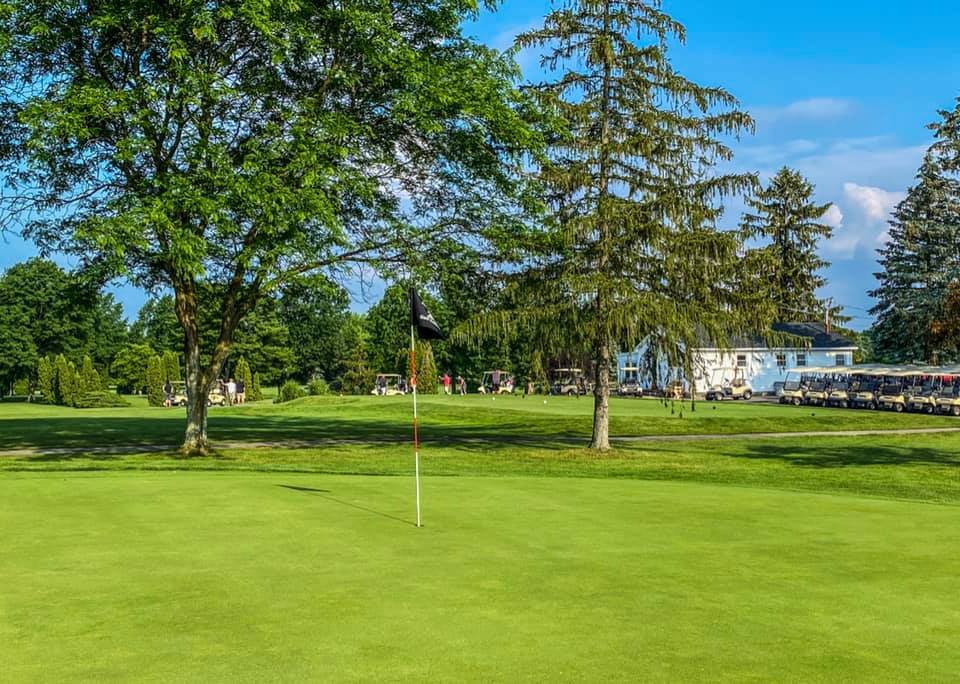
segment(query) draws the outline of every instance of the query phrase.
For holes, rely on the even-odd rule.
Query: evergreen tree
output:
[[[54,392],[55,404],[71,407],[77,406],[80,396],[80,378],[73,364],[61,354],[57,356],[54,364],[55,372],[55,387]]]
[[[84,356],[80,376],[80,393],[83,394],[90,392],[96,392],[101,390],[101,380],[98,372],[94,367],[92,358],[88,356]]]
[[[438,390],[438,372],[431,343],[426,341],[418,341],[415,346],[417,392],[423,394],[436,394]],[[408,365],[407,372],[409,378],[414,379],[414,374]]]
[[[183,380],[178,355],[171,351],[164,351],[162,359],[164,381],[168,380],[172,382]]]
[[[249,401],[262,401],[264,397],[262,390],[260,376],[258,372],[257,373],[253,373],[250,388],[247,393]]]
[[[684,28],[661,11],[657,0],[573,0],[547,15],[543,28],[520,35],[520,47],[545,46],[544,66],[558,78],[535,89],[568,130],[553,146],[541,173],[552,209],[551,231],[537,237],[543,246],[517,286],[527,304],[522,318],[540,321],[540,338],[563,342],[571,354],[589,350],[595,373],[592,449],[609,449],[609,398],[614,346],[632,346],[646,338],[672,365],[692,369],[692,351],[703,334],[722,347],[734,332],[765,327],[771,315],[770,300],[750,273],[751,264],[740,263],[740,236],[714,228],[722,212],[715,202],[720,196],[747,191],[756,181],[750,176],[719,173],[713,164],[731,159],[732,152],[720,139],[753,127],[749,115],[737,110],[735,98],[720,88],[698,86],[675,71],[666,57],[670,40],[684,40]]]
[[[369,393],[373,387],[375,379],[375,372],[370,366],[367,360],[367,353],[365,347],[357,346],[345,363],[345,368],[340,381],[340,390],[346,394],[359,395],[364,395]]]
[[[234,375],[237,382],[243,381],[246,392],[248,396],[251,400],[255,400],[252,395],[253,383],[253,375],[250,367],[245,358],[241,357],[236,363]]]
[[[161,357],[153,355],[148,362],[146,372],[146,388],[148,403],[151,406],[162,406],[164,401],[163,384],[164,386],[164,367]]]
[[[37,373],[37,386],[43,397],[44,401],[51,404],[56,404],[56,369],[54,363],[50,357],[44,356],[39,359]]]
[[[930,126],[936,140],[925,156],[915,184],[895,210],[889,224],[889,242],[880,251],[881,272],[876,273],[880,286],[870,294],[879,300],[871,312],[877,317],[873,333],[876,356],[895,362],[931,362],[935,356],[941,357],[934,329],[937,322],[944,320],[944,305],[950,284],[960,272],[960,103],[953,110],[940,112],[942,120]]]
[[[820,221],[832,205],[813,203],[814,186],[797,171],[784,167],[771,180],[767,188],[760,188],[753,197],[747,196],[746,203],[755,213],[745,213],[741,224],[746,238],[759,238],[770,241],[763,251],[769,262],[772,275],[772,295],[779,310],[777,316],[780,321],[800,321],[823,320],[828,304],[817,298],[816,291],[827,281],[818,273],[830,265],[817,255],[817,246],[832,236],[833,229]]]

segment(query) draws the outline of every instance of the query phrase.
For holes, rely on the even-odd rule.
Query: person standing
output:
[[[457,384],[459,393],[461,396],[465,396],[467,393],[467,384],[463,376],[458,376]]]
[[[444,393],[449,396],[451,393],[451,386],[452,380],[449,373],[445,372],[442,379],[444,389]]]
[[[495,370],[492,374],[492,380],[491,378],[492,388],[492,394],[498,394],[500,389],[500,370]]]
[[[226,385],[226,401],[228,405],[233,405],[236,395],[237,386],[233,378],[230,378]]]
[[[172,407],[173,391],[172,385],[169,379],[167,379],[163,387],[164,397],[164,407]]]
[[[529,395],[533,395],[534,389],[533,382],[529,379],[525,386],[524,397],[525,399]]]
[[[245,404],[245,382],[243,378],[236,381],[236,398],[238,404]]]

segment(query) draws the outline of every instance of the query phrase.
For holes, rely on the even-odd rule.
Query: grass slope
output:
[[[0,479],[0,525],[5,539],[0,561],[0,660],[9,681],[134,679],[143,681],[522,680],[949,680],[960,668],[955,636],[960,628],[960,612],[952,598],[960,571],[960,536],[956,507],[679,483],[535,478],[447,478],[426,483],[424,530],[413,529],[410,482],[400,478],[206,473],[61,475],[9,474]]]

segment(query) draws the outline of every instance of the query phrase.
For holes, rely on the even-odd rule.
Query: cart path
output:
[[[920,435],[960,433],[960,427],[943,428],[908,428],[888,430],[879,429],[784,432],[615,436],[609,437],[612,443],[698,442],[707,441],[764,440],[804,437],[843,437]],[[0,448],[0,457],[14,457],[92,455],[122,455],[177,452],[179,445],[156,445],[134,444],[99,447],[52,447]],[[253,441],[227,441],[211,443],[211,450],[225,449],[304,449],[377,443],[399,445],[408,444],[410,440],[370,439],[320,439],[314,440]],[[583,445],[589,440],[587,435],[581,438],[565,437],[551,438],[491,435],[459,438],[455,436],[446,436],[444,444],[480,444],[492,442],[513,442],[535,445]]]

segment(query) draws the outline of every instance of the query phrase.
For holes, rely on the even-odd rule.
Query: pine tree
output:
[[[879,300],[872,312],[877,318],[874,330],[875,355],[893,362],[925,362],[941,356],[935,326],[946,317],[944,307],[950,283],[960,274],[960,179],[960,99],[954,110],[940,112],[943,121],[930,125],[936,140],[925,156],[915,184],[895,210],[889,224],[889,242],[880,251],[881,272],[876,274],[880,286],[870,294]]]
[[[541,339],[562,340],[573,355],[588,349],[594,363],[594,418],[591,448],[609,449],[609,392],[615,346],[630,347],[645,339],[662,353],[667,363],[692,370],[692,351],[703,335],[722,347],[734,332],[765,327],[772,310],[746,264],[739,263],[742,242],[736,234],[715,229],[721,212],[716,199],[751,189],[754,177],[716,172],[714,164],[732,158],[732,152],[720,139],[753,127],[750,116],[736,109],[736,99],[721,88],[697,86],[673,69],[666,54],[670,40],[684,41],[684,28],[661,11],[657,0],[574,0],[547,15],[543,28],[522,34],[517,40],[520,47],[546,46],[543,64],[558,80],[535,87],[543,102],[568,130],[553,146],[541,174],[552,209],[551,230],[536,237],[544,245],[520,280],[527,306],[521,316],[541,323]]]
[[[165,351],[162,357],[163,375],[165,381],[176,382],[181,382],[183,379],[178,355],[170,351]]]
[[[73,407],[78,403],[80,392],[80,379],[73,364],[62,355],[58,355],[54,363],[55,373],[55,387],[54,391],[55,401],[58,405]]]
[[[415,347],[417,392],[421,394],[436,394],[438,390],[438,372],[432,348],[430,342],[418,341]],[[414,378],[412,370],[408,366],[408,377]]]
[[[152,356],[148,361],[146,373],[146,385],[148,404],[151,406],[162,406],[164,402],[164,395],[163,391],[164,379],[164,369],[161,357],[157,356]]]
[[[818,273],[830,265],[817,255],[818,244],[832,237],[833,229],[820,221],[832,205],[813,203],[814,186],[797,171],[784,167],[771,180],[767,188],[760,188],[753,197],[746,197],[746,203],[756,213],[744,213],[741,226],[746,238],[759,238],[771,241],[762,251],[769,260],[772,277],[772,295],[779,309],[778,316],[780,321],[808,320],[823,320],[828,307],[827,303],[817,298],[816,291],[827,281]]]

